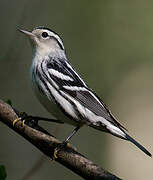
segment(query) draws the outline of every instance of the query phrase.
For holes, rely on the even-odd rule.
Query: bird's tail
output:
[[[152,157],[152,154],[144,147],[135,140],[130,136],[129,135],[125,133],[125,139],[133,143],[134,144],[147,155],[151,157]]]
[[[104,123],[108,125],[105,128],[103,124],[102,125],[98,124],[98,125],[93,124],[95,125],[91,124],[90,126],[101,131],[107,132],[112,134],[112,135],[116,136],[125,140],[127,140],[133,143],[134,144],[147,155],[151,157],[152,157],[152,154],[144,147],[135,140],[124,131],[126,130],[123,130],[122,126],[120,127],[118,127],[107,121]]]

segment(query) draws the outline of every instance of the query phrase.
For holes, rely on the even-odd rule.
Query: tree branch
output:
[[[61,142],[58,140],[53,136],[48,133],[48,132],[38,125],[32,128],[26,125],[23,127],[21,126],[21,122],[16,123],[14,128],[12,124],[12,121],[19,117],[18,116],[11,106],[1,100],[0,101],[0,121],[2,122],[12,129],[17,133],[23,137],[30,142],[42,152],[50,158],[54,152],[54,148]],[[83,178],[87,180],[121,180],[121,179],[103,169],[92,162],[78,152],[74,150],[75,149],[70,146],[68,146],[62,150],[61,149],[58,153],[58,158],[56,159],[55,160],[69,169],[79,175]]]

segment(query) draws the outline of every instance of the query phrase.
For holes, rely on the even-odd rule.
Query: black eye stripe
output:
[[[48,36],[54,39],[54,41],[55,39],[61,49],[64,50],[64,49],[60,42],[53,36]]]
[[[64,50],[63,46],[62,45],[58,40],[58,38],[57,40],[54,36],[50,36],[47,32],[42,32],[41,36],[44,38],[45,38],[49,37],[54,39],[58,44],[61,49]]]

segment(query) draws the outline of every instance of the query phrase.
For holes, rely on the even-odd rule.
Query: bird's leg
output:
[[[68,142],[72,137],[72,136],[76,134],[77,132],[81,127],[82,126],[77,126],[65,140],[55,148],[54,153],[52,158],[53,160],[57,158],[57,154],[59,150],[63,149],[67,144]]]
[[[29,116],[30,118],[36,120],[37,121],[41,120],[46,121],[53,122],[61,124],[65,123],[63,121],[56,119],[44,118],[45,117],[35,116]]]
[[[39,119],[40,120],[49,121],[57,123],[63,123],[63,122],[59,120],[46,118],[42,117],[36,116],[27,115],[25,112],[21,112],[20,114],[19,112],[19,118],[18,118],[13,121],[13,126],[15,126],[15,125],[18,121],[22,121],[22,127],[24,127],[25,122],[31,122],[33,124],[38,124]]]

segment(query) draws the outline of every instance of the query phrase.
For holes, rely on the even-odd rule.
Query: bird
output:
[[[70,62],[67,58],[63,41],[59,35],[54,31],[50,29],[43,26],[35,28],[31,31],[21,29],[17,29],[26,35],[30,41],[32,46],[33,54],[32,62],[30,70],[30,77],[32,82],[32,86],[37,98],[40,102],[46,109],[49,112],[58,119],[75,127],[69,136],[55,149],[54,153],[54,157],[57,158],[58,151],[65,147],[72,137],[82,126],[86,125],[101,131],[109,133],[115,136],[120,138],[131,142],[135,145],[147,155],[151,157],[152,155],[149,151],[134,139],[127,133],[127,129],[118,122],[106,105],[88,85],[84,81],[81,77],[76,71],[73,67]]]

